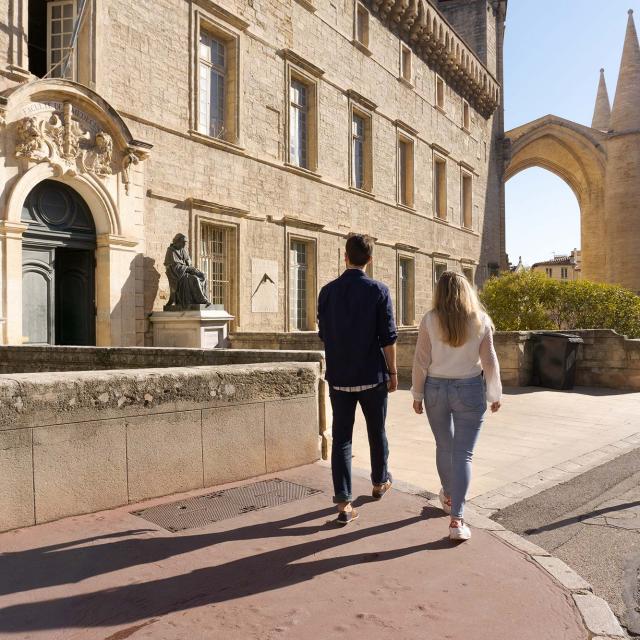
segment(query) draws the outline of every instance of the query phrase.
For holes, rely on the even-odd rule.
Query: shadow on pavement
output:
[[[637,394],[637,391],[620,389],[600,388],[577,386],[570,390],[561,390],[538,386],[527,386],[523,387],[507,387],[503,389],[503,395],[522,395],[533,394],[539,392],[552,391],[557,393],[577,395],[583,395],[597,397],[604,397],[622,395]]]
[[[366,527],[346,527],[333,535],[248,556],[225,561],[226,550],[212,549],[211,562],[219,562],[189,572],[138,583],[125,584],[87,593],[31,602],[5,607],[0,618],[0,633],[125,624],[168,613],[249,596],[308,581],[320,575],[363,563],[387,561],[423,551],[451,549],[454,545],[446,538],[404,548],[302,561],[365,538],[393,532],[429,518],[442,516],[438,509],[424,507],[422,514],[397,521]],[[273,537],[298,537],[337,529],[329,523],[309,526],[294,526],[334,514],[334,509],[323,509],[274,522],[262,523],[223,532],[161,537],[135,537],[106,540],[101,544],[80,545],[127,535],[136,536],[148,530],[137,530],[0,555],[0,591],[5,594],[73,583],[98,575],[165,560],[169,558],[226,542],[256,540]]]
[[[575,516],[536,528],[531,528],[524,531],[525,534],[530,535],[551,531],[596,517],[610,513],[640,506],[640,501],[636,501],[612,506],[605,508],[597,509],[587,513]]]

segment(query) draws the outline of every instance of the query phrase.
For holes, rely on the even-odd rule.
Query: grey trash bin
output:
[[[533,334],[534,343],[533,350],[533,367],[531,385],[540,386],[554,389],[565,390],[573,389],[575,382],[577,354],[579,346],[584,341],[579,336],[558,332],[537,332]]]

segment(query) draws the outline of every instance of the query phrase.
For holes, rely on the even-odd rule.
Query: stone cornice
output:
[[[97,236],[97,248],[112,248],[121,247],[127,249],[131,249],[137,247],[140,243],[140,239],[119,235],[105,233],[107,234],[101,234]]]
[[[193,197],[189,197],[186,201],[194,208],[200,210],[229,215],[242,218],[249,216],[249,210],[230,206],[206,200]]]
[[[196,4],[217,18],[222,20],[242,31],[246,30],[249,26],[249,22],[238,16],[232,13],[227,9],[212,0],[195,0],[195,4]]]
[[[377,109],[377,105],[373,102],[352,89],[348,89],[345,94],[354,102],[362,106],[371,111],[375,111]]]
[[[398,250],[413,253],[420,251],[420,247],[402,243],[395,243],[394,247]]]
[[[298,218],[291,216],[283,216],[281,221],[285,226],[290,227],[302,228],[310,230],[319,231],[324,229],[325,225],[318,223]]]
[[[416,55],[439,74],[485,118],[491,117],[501,100],[499,83],[478,58],[472,50],[457,34],[440,13],[435,6],[426,0],[365,0],[373,12],[391,31],[412,48]]]
[[[398,129],[413,136],[417,136],[418,132],[415,128],[412,127],[407,123],[399,119],[395,119],[394,123]]]
[[[27,229],[29,225],[25,223],[5,220],[1,220],[0,223],[0,237],[10,238],[15,239],[21,239],[23,234]]]
[[[299,67],[313,76],[318,77],[322,77],[324,74],[324,70],[318,67],[297,53],[290,49],[283,49],[278,52],[281,57]]]

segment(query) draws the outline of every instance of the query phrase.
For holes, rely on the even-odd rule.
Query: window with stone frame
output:
[[[369,44],[369,12],[365,6],[360,2],[356,0],[355,5],[354,28],[354,41],[368,50]]]
[[[415,259],[404,256],[398,258],[398,311],[397,313],[399,324],[403,326],[411,326],[415,324]]]
[[[472,175],[462,169],[461,174],[461,223],[464,228],[472,229],[473,225],[473,184]]]
[[[434,212],[437,218],[444,220],[447,218],[447,168],[446,159],[438,155],[434,155],[434,183],[433,187],[434,199]]]
[[[290,238],[289,247],[289,330],[294,331],[309,331],[315,328],[316,307],[315,275],[316,269],[315,242],[306,239],[294,237]]]
[[[444,262],[434,262],[434,286],[435,286],[444,272],[447,271],[447,264]]]
[[[289,98],[288,121],[288,163],[307,170],[315,171],[317,167],[317,151],[316,100],[317,86],[315,81],[291,68],[290,73],[288,90]]]
[[[77,55],[76,50],[72,48],[72,41],[76,16],[76,0],[56,0],[46,3],[47,17],[47,76],[54,78],[63,78],[71,80],[76,80]]]
[[[561,279],[563,280],[567,280],[568,278],[568,268],[566,267],[561,267]]]
[[[212,304],[220,306],[230,313],[234,311],[233,283],[235,282],[235,228],[202,221],[199,226],[200,233],[199,242],[199,267],[205,275],[209,299]]]
[[[409,84],[412,84],[412,53],[410,48],[401,41],[400,44],[400,78]]]
[[[549,277],[552,277],[553,275],[553,269],[549,267],[545,268],[546,275]]]
[[[445,110],[445,84],[443,78],[436,74],[435,93],[435,106],[442,110]]]
[[[197,106],[196,111],[197,131],[203,135],[233,143],[238,141],[238,77],[239,43],[237,35],[217,25],[201,21],[198,36],[197,83]]]
[[[462,269],[463,274],[466,279],[472,284],[474,284],[474,279],[473,268],[469,266],[463,266]]]
[[[26,47],[21,46],[17,52],[17,67],[28,68],[29,72],[38,78],[64,78],[91,87],[96,83],[96,47],[95,32],[97,18],[95,8],[95,0],[86,0],[82,2],[75,0],[22,0],[14,3],[24,13],[23,18],[26,23]]]
[[[469,132],[471,128],[471,116],[470,107],[469,103],[465,100],[463,100],[462,105],[462,126],[465,131]]]
[[[397,179],[398,191],[397,195],[398,203],[404,206],[414,208],[414,143],[412,139],[402,134],[398,134],[397,143]]]
[[[372,191],[373,184],[373,171],[372,165],[373,159],[372,136],[372,119],[371,114],[352,105],[351,110],[351,136],[350,159],[351,168],[350,177],[350,183],[352,187],[369,192]]]

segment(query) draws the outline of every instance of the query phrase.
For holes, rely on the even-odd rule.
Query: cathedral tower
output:
[[[611,112],[610,133],[606,142],[607,152],[605,215],[607,237],[606,268],[609,282],[620,284],[640,293],[640,48],[632,11],[630,10],[619,76],[613,108]],[[597,107],[596,112],[604,118],[604,110]]]

